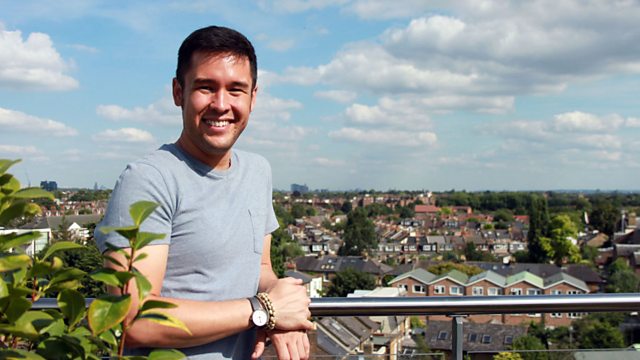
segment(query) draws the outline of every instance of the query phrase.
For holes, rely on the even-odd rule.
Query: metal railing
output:
[[[603,312],[634,312],[640,310],[640,293],[629,294],[591,294],[557,295],[507,296],[468,296],[446,297],[442,296],[420,297],[397,297],[391,298],[381,297],[315,298],[311,300],[310,309],[313,316],[378,316],[401,315],[448,315],[452,317],[452,359],[463,360],[463,315],[489,314],[530,313]],[[56,299],[41,299],[33,305],[35,309],[57,308]],[[87,299],[88,305],[93,299]]]

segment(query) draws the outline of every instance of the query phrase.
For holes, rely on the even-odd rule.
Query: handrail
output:
[[[517,296],[506,295],[500,296],[454,296],[395,297],[391,298],[383,297],[314,298],[311,302],[310,310],[313,316],[365,316],[388,315],[454,315],[483,314],[565,312],[603,312],[607,311],[626,312],[640,311],[640,293],[611,294],[599,294],[551,295],[539,295]]]
[[[591,294],[560,295],[498,296],[453,296],[395,297],[357,297],[335,298],[311,298],[310,310],[313,316],[363,316],[406,315],[451,315],[556,312],[603,312],[607,311],[622,312],[640,311],[640,293],[610,293],[604,294]],[[41,298],[33,305],[33,309],[58,308],[56,298]],[[87,307],[93,299],[86,299]]]

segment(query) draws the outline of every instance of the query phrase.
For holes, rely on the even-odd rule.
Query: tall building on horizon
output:
[[[298,192],[302,194],[309,192],[309,189],[307,185],[293,184],[291,184],[291,192]]]
[[[45,190],[50,192],[57,191],[58,187],[57,182],[55,181],[49,181],[45,180],[40,182],[40,187]]]

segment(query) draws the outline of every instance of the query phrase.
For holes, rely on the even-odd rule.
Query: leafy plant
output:
[[[67,241],[56,242],[41,255],[30,257],[22,249],[40,236],[36,232],[21,233],[15,232],[0,234],[0,359],[96,359],[105,358],[124,359],[123,352],[127,332],[135,321],[145,319],[189,331],[181,321],[160,311],[177,306],[171,303],[146,299],[151,289],[151,284],[134,266],[135,262],[144,258],[145,254],[139,251],[151,241],[165,235],[139,231],[140,225],[153,211],[157,205],[150,202],[136,202],[129,210],[135,225],[119,228],[101,229],[106,232],[115,231],[129,240],[131,254],[119,249],[112,250],[125,254],[126,264],[114,263],[122,265],[123,271],[102,268],[90,275],[94,280],[119,288],[122,295],[103,295],[95,299],[87,309],[87,301],[77,289],[86,273],[74,267],[66,267],[61,259],[56,254],[63,250],[81,248],[80,244]],[[21,189],[19,181],[6,171],[18,161],[0,160],[0,227],[25,216],[36,216],[41,210],[31,199],[53,199],[52,194],[38,188]],[[130,280],[135,282],[139,290],[138,306],[135,317],[129,321],[125,320],[133,302],[127,290]],[[180,359],[185,357],[179,351],[162,349],[151,352],[147,359]],[[57,299],[57,309],[34,310],[33,304],[44,297],[52,297]]]

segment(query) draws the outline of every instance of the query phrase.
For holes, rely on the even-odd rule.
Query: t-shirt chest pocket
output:
[[[253,209],[249,209],[249,213],[252,225],[253,241],[254,252],[259,254],[263,254],[264,242],[264,238],[266,230],[266,212],[263,210]]]

